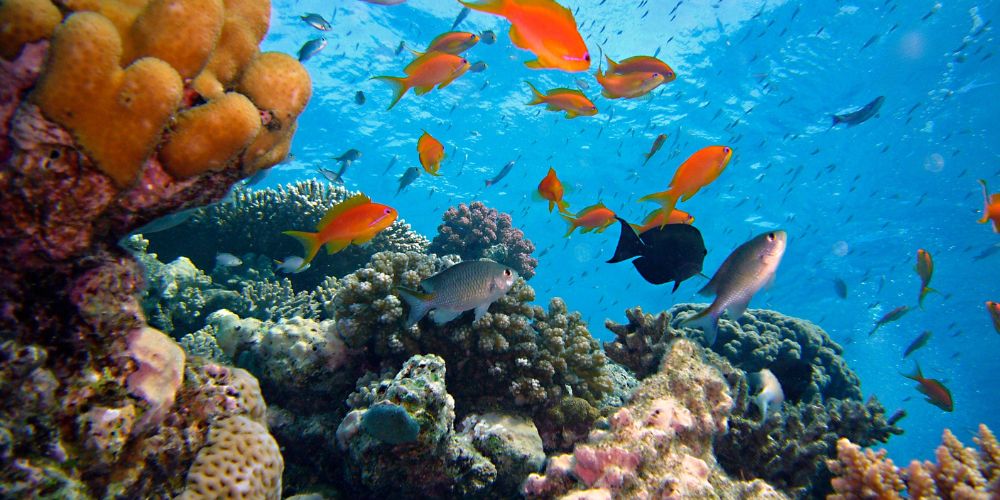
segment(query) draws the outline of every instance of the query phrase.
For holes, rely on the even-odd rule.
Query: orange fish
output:
[[[430,52],[435,51],[458,55],[477,44],[480,40],[478,35],[466,32],[451,31],[442,34],[433,39],[425,52]],[[413,51],[417,57],[424,54]]]
[[[381,231],[391,225],[399,215],[396,210],[388,206],[374,203],[365,195],[359,193],[332,207],[316,226],[317,232],[287,231],[282,232],[297,239],[304,248],[305,256],[298,270],[304,269],[316,255],[320,247],[325,244],[329,255],[337,253],[351,244],[361,245],[370,241]]]
[[[664,76],[664,83],[668,83],[676,80],[676,75],[670,66],[662,61],[651,56],[634,56],[617,63],[607,56],[605,56],[608,66],[607,73],[623,75],[628,73],[645,72],[657,73]]]
[[[610,225],[615,222],[616,214],[599,202],[595,205],[585,208],[577,214],[576,218],[566,215],[561,215],[569,224],[569,228],[564,237],[568,237],[578,227],[583,227],[582,233],[594,231],[598,233],[602,232]]]
[[[470,65],[466,59],[456,55],[433,51],[423,54],[410,63],[404,70],[406,77],[383,76],[376,76],[372,78],[389,82],[393,86],[394,96],[392,101],[387,109],[392,109],[410,88],[415,88],[416,95],[422,95],[433,89],[436,84],[440,90],[445,87],[468,70]]]
[[[695,220],[693,216],[683,211],[674,209],[664,221],[662,210],[655,210],[646,216],[641,226],[632,224],[633,229],[640,235],[648,230],[671,224],[692,224]]]
[[[548,203],[549,212],[551,213],[554,207],[558,206],[559,212],[568,215],[572,215],[567,209],[570,204],[563,200],[564,190],[564,186],[558,178],[554,169],[550,167],[548,173],[538,185],[538,192]]]
[[[571,11],[552,0],[487,0],[481,3],[470,2],[459,0],[465,7],[507,18],[512,24],[509,35],[514,45],[520,48],[531,51],[538,58],[526,63],[527,67],[534,69],[557,69],[569,72],[585,71],[590,67],[591,57],[577,27],[575,20]]]
[[[442,161],[445,155],[444,145],[425,131],[418,141],[417,148],[420,162],[426,172],[434,176],[441,176],[438,172]]]
[[[667,191],[651,194],[641,198],[640,201],[656,201],[662,204],[662,213],[670,214],[679,200],[686,201],[696,194],[700,189],[714,181],[726,167],[732,156],[733,150],[726,146],[709,146],[698,151],[682,163],[673,176]]]
[[[991,301],[985,301],[986,307],[991,316],[994,328],[997,333],[1000,334],[1000,303],[995,302]]]
[[[603,88],[602,93],[603,96],[610,99],[627,98],[637,98],[645,95],[664,82],[664,76],[658,73],[648,72],[637,72],[620,75],[610,73],[605,74],[599,69],[595,76],[597,80]]]
[[[933,261],[931,255],[925,249],[918,249],[917,256],[916,271],[921,279],[921,288],[918,301],[920,308],[926,295],[931,292],[937,291],[929,287],[929,285],[934,269]]]
[[[983,217],[977,221],[981,224],[991,220],[994,233],[1000,233],[1000,193],[995,193],[988,195],[987,185],[985,180],[981,179],[977,181],[981,184],[984,200]]]
[[[543,94],[534,86],[530,82],[526,82],[531,89],[534,95],[533,100],[526,104],[531,105],[535,105],[545,103],[549,111],[565,111],[567,120],[580,116],[591,116],[596,115],[598,111],[594,103],[587,98],[581,91],[564,88],[558,88],[549,90],[547,94]]]
[[[902,374],[906,377],[918,382],[917,390],[927,396],[926,401],[948,412],[952,412],[954,407],[952,396],[949,389],[944,386],[939,380],[924,378],[917,362],[915,374]]]

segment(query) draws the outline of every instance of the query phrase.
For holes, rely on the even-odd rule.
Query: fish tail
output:
[[[399,286],[396,290],[409,307],[409,311],[407,321],[407,328],[415,324],[421,319],[432,309],[432,302],[434,295]]]
[[[903,376],[912,380],[919,381],[923,378],[922,372],[920,368],[919,363],[915,361],[915,371],[911,374],[902,373]]]
[[[479,3],[460,0],[459,1],[462,5],[470,9],[495,14],[503,13],[506,9],[507,0],[487,0],[484,2]]]
[[[843,121],[841,117],[837,115],[831,115],[832,119],[832,121],[831,128],[835,126]]]
[[[664,224],[668,220],[677,203],[677,199],[669,190],[661,192],[649,194],[639,199],[639,201],[654,201],[661,204]]]
[[[606,263],[617,263],[641,255],[645,247],[638,235],[636,229],[622,218],[617,218],[621,226],[621,233],[613,257]]]
[[[569,203],[563,200],[559,200],[561,201],[557,202],[559,212],[563,214],[572,215],[572,214],[568,209]],[[552,208],[550,205],[550,213]]]
[[[376,76],[371,78],[388,82],[393,87],[393,97],[392,101],[386,110],[392,109],[407,92],[410,88],[410,86],[407,78],[390,76]]]
[[[532,100],[527,103],[527,105],[535,105],[540,104],[545,102],[545,95],[540,92],[534,85],[527,81],[525,83],[529,86],[534,96]]]
[[[645,154],[644,155],[645,159],[643,163],[644,167],[652,157],[653,155],[653,153],[647,153]]]
[[[568,231],[564,235],[564,237],[569,237],[578,226],[576,222],[573,218],[567,215],[560,214],[563,218],[569,225]]]
[[[549,213],[551,213],[555,207],[556,203],[550,200],[549,202],[548,200],[548,209]]]
[[[485,181],[485,187],[487,188],[494,184],[494,182],[488,179],[486,180]]]
[[[311,261],[315,257],[322,245],[318,238],[318,233],[313,233],[298,231],[284,231],[283,234],[290,236],[296,239],[303,247],[305,254],[302,264],[298,267],[297,271],[304,269]]]
[[[702,328],[707,346],[711,347],[714,343],[716,339],[718,330],[718,324],[719,314],[712,311],[712,306],[706,308],[697,314],[686,319],[679,324],[682,326],[692,328]]]
[[[919,298],[919,305],[922,309],[923,305],[922,304],[924,299],[928,294],[932,293],[942,293],[930,287],[924,286],[921,290]]]

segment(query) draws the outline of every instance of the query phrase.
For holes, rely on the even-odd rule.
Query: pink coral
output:
[[[535,249],[535,245],[525,237],[523,231],[514,227],[510,215],[486,207],[482,202],[474,202],[469,205],[462,204],[448,209],[443,216],[443,223],[438,228],[439,233],[432,241],[428,250],[439,255],[458,254],[465,260],[473,260],[485,257],[510,266],[527,280],[533,276],[538,262],[531,254]]]
[[[160,331],[150,327],[144,327],[132,331],[128,336],[128,354],[137,362],[138,369],[127,377],[126,383],[130,393],[145,400],[151,407],[135,426],[140,432],[160,423],[173,405],[177,391],[183,382],[185,354],[179,345]]]
[[[636,469],[641,461],[639,455],[620,447],[602,448],[596,448],[586,445],[579,445],[574,451],[573,474],[581,481],[589,487],[595,486],[616,489],[622,488],[625,482],[634,477]]]

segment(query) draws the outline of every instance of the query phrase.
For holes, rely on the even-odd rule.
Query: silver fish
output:
[[[698,327],[704,329],[706,342],[710,346],[714,344],[717,334],[719,318],[725,313],[734,320],[738,319],[746,310],[751,299],[763,286],[772,281],[786,247],[787,235],[784,231],[772,231],[758,236],[737,247],[726,259],[709,282],[698,294],[717,296],[709,307],[681,322],[681,326]]]
[[[487,64],[483,61],[479,61],[471,65],[468,71],[476,73],[484,71],[488,68]]]
[[[409,167],[399,179],[399,186],[397,190],[396,195],[398,194],[420,176],[420,169],[416,167]]]
[[[323,31],[329,31],[331,27],[330,23],[324,19],[321,15],[313,13],[307,13],[299,18],[305,22],[316,29]]]
[[[427,292],[398,287],[398,291],[409,306],[407,327],[414,325],[430,311],[434,309],[433,320],[439,325],[449,322],[468,310],[475,310],[475,320],[479,320],[487,311],[490,305],[509,291],[518,276],[517,272],[509,267],[484,258],[483,260],[462,262],[422,281],[421,286]]]
[[[491,45],[497,41],[497,35],[492,30],[483,31],[480,35],[480,38],[482,42],[488,45]]]
[[[864,122],[876,115],[879,111],[885,99],[885,96],[879,96],[872,101],[857,111],[848,113],[832,115],[832,127],[840,123],[846,123],[848,127],[852,127]]]
[[[340,171],[335,171],[318,166],[316,170],[328,180],[328,181],[336,183],[343,183],[343,176],[347,168],[350,164],[350,162],[346,162],[341,165]]]
[[[304,258],[297,256],[289,256],[282,260],[275,260],[275,269],[284,273],[292,274],[304,271],[310,267],[312,263],[307,263],[303,266]]]
[[[762,414],[761,420],[767,420],[769,404],[780,405],[784,402],[784,394],[780,383],[776,376],[768,369],[764,368],[758,372],[758,378],[760,385],[760,391],[754,399]]]
[[[235,267],[240,265],[244,262],[240,258],[230,253],[218,253],[216,256],[216,262],[218,266],[229,267]]]
[[[298,60],[303,63],[324,49],[327,44],[327,40],[324,38],[315,38],[304,43],[298,53]]]

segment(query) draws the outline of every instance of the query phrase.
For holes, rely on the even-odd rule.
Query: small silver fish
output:
[[[230,253],[218,253],[216,256],[216,263],[218,266],[229,267],[234,267],[242,265],[243,261],[238,257]]]
[[[462,262],[422,281],[421,285],[426,292],[399,287],[397,290],[410,307],[406,327],[414,325],[430,311],[434,309],[433,320],[439,325],[449,322],[468,310],[475,310],[475,320],[479,320],[487,311],[490,305],[509,291],[518,276],[517,272],[509,267],[484,258],[483,260]]]
[[[305,42],[298,52],[298,59],[301,63],[306,61],[324,49],[327,44],[327,40],[324,38],[316,38]]]
[[[451,28],[453,32],[459,24],[469,15],[470,11],[469,7],[463,7],[463,8],[455,19]]]
[[[780,383],[776,376],[768,369],[764,367],[758,374],[760,385],[760,391],[754,399],[754,401],[760,409],[762,415],[761,420],[766,420],[768,413],[769,404],[780,406],[784,400],[784,394]]]
[[[304,258],[297,256],[288,256],[283,260],[275,260],[275,269],[287,274],[292,274],[299,273],[308,269],[312,263],[308,263],[303,266]]]
[[[487,64],[483,61],[479,61],[470,66],[468,71],[477,73],[485,70],[488,68]]]
[[[336,183],[343,183],[343,176],[345,173],[347,168],[350,164],[350,161],[342,164],[339,171],[335,171],[317,165],[317,171],[327,179],[328,181]]]
[[[399,179],[399,186],[397,190],[396,195],[398,194],[420,176],[420,169],[416,167],[409,167]]]
[[[299,18],[316,29],[323,31],[329,31],[331,27],[330,23],[325,20],[321,15],[313,13],[307,13]]]
[[[589,90],[590,86],[589,83],[582,79],[578,78],[574,80],[574,82],[577,86],[579,88],[582,90]]]
[[[704,329],[706,342],[710,346],[714,344],[717,334],[719,318],[725,313],[735,321],[745,312],[752,297],[765,285],[773,280],[787,244],[787,234],[780,230],[761,234],[737,247],[726,259],[709,282],[698,294],[717,296],[709,307],[681,322],[681,326],[698,327]]]
[[[480,40],[487,45],[491,45],[497,41],[497,35],[492,30],[483,31],[480,35]]]

